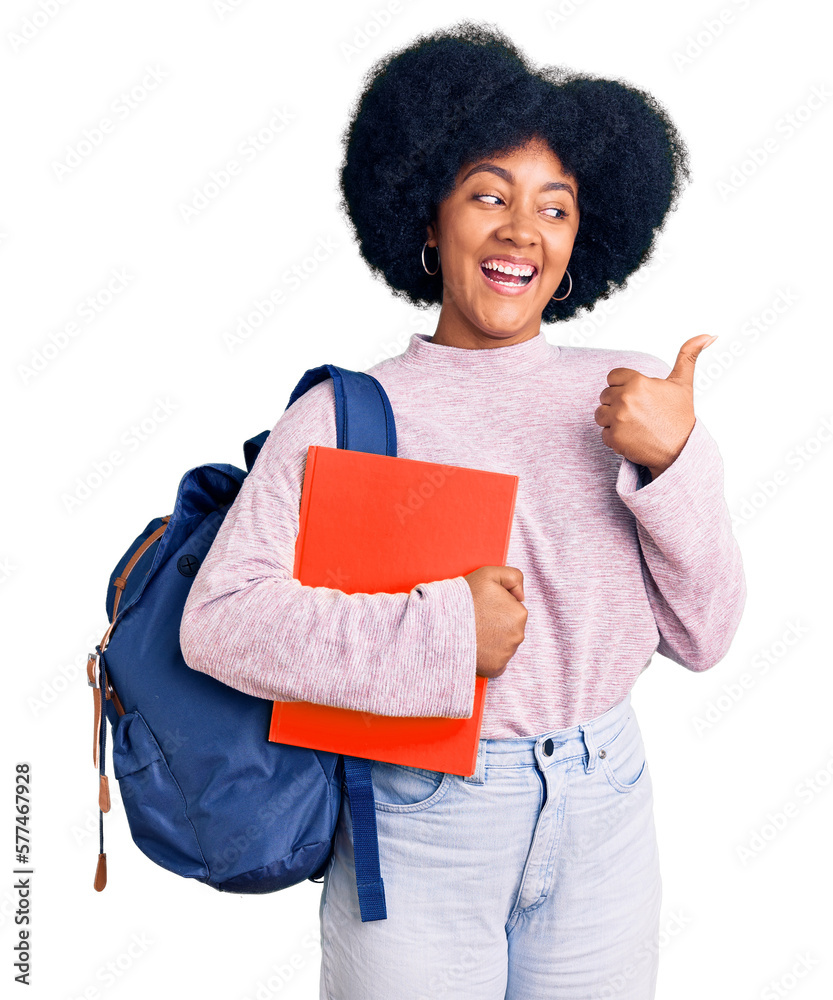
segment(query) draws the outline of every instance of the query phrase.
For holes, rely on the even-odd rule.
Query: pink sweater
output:
[[[621,701],[657,652],[692,671],[706,671],[727,655],[747,598],[744,573],[723,493],[723,464],[717,446],[699,418],[675,463],[645,486],[641,469],[604,445],[593,415],[610,369],[621,366],[662,378],[672,370],[663,360],[644,352],[552,345],[540,334],[522,343],[479,351],[435,344],[424,334],[414,333],[406,350],[367,369],[386,389],[395,416],[399,456],[518,475],[519,482],[507,563],[523,571],[527,620],[524,639],[502,675],[488,681],[482,738],[528,736],[590,720]],[[468,717],[472,712],[476,665],[474,601],[464,576],[419,584],[409,593],[348,595],[337,589],[303,586],[292,576],[301,490],[308,444],[336,447],[333,384],[329,379],[313,387],[279,417],[195,578],[184,610],[180,638],[186,664],[246,693],[266,699],[303,700],[390,715]]]

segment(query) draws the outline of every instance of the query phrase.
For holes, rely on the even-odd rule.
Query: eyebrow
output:
[[[514,184],[515,180],[514,176],[511,172],[497,165],[489,163],[481,163],[470,169],[462,179],[460,183],[464,183],[469,177],[478,172],[492,172],[512,184]],[[558,190],[566,190],[573,198],[574,202],[578,201],[571,185],[565,182],[551,181],[541,186],[541,191]]]

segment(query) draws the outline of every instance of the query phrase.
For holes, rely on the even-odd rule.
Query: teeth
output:
[[[506,273],[518,276],[531,276],[534,272],[534,268],[527,265],[523,265],[515,267],[507,266],[491,261],[486,261],[481,266],[487,269],[499,271],[501,273]]]

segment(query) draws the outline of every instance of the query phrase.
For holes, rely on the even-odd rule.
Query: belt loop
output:
[[[582,733],[587,751],[588,756],[585,765],[585,772],[590,773],[595,770],[596,760],[598,753],[593,735],[591,724],[584,725],[580,723],[579,727]]]
[[[485,784],[485,747],[487,740],[481,739],[478,744],[478,748],[475,771],[471,776],[463,776],[463,780],[468,783]]]

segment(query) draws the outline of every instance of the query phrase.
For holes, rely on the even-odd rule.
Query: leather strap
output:
[[[337,447],[391,455],[397,455],[395,423],[389,400],[381,384],[372,376],[329,365],[307,370],[292,393],[287,408],[312,386],[328,378],[333,378],[335,406]],[[357,886],[362,922],[386,918],[385,892],[380,870],[375,802],[371,777],[371,761],[344,755],[344,768],[354,831],[354,852]],[[164,523],[143,541],[125,566],[122,574],[112,582],[117,589],[110,624],[95,653],[88,659],[88,679],[93,688],[96,735],[93,758],[100,766],[99,806],[100,810],[100,850],[93,887],[100,892],[106,885],[106,857],[103,839],[103,812],[110,809],[109,787],[105,773],[106,714],[103,710],[102,689],[105,699],[111,698],[120,715],[125,713],[104,669],[102,654],[109,642],[118,619],[118,606],[130,573],[149,546],[164,533],[171,515],[163,518]],[[264,432],[244,444],[247,469],[251,470],[268,432]],[[96,684],[95,665],[99,666],[100,682]]]
[[[93,744],[93,759],[94,767],[98,768],[99,761],[98,757],[99,735],[102,708],[100,694],[95,674],[97,659],[97,654],[91,653],[88,657],[87,669],[88,683],[93,689],[94,709]]]
[[[106,720],[102,692],[105,700],[111,700],[119,715],[125,715],[123,706],[114,689],[104,666],[102,654],[107,646],[117,623],[119,603],[131,572],[146,551],[165,531],[171,518],[168,514],[162,518],[163,524],[149,535],[136,549],[125,566],[122,574],[113,581],[116,591],[110,623],[94,653],[89,653],[87,667],[88,684],[93,688],[94,712],[93,757],[94,766],[99,769],[99,801],[100,850],[94,880],[95,891],[102,891],[106,885],[107,879],[106,854],[104,850],[103,814],[111,809],[109,782],[105,772],[106,764]]]
[[[102,651],[106,648],[117,622],[118,608],[128,577],[138,561],[147,550],[165,531],[172,515],[162,517],[164,523],[147,537],[137,548],[124,568],[123,575],[115,579],[112,584],[117,588],[115,596],[111,623],[105,633],[99,645]]]

